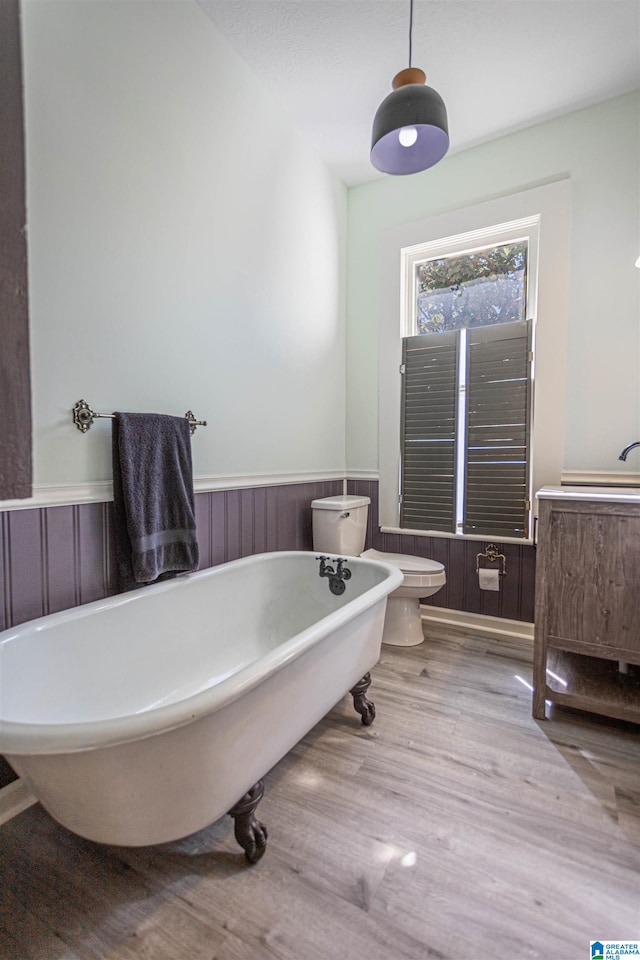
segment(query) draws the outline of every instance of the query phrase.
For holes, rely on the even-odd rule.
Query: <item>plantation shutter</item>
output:
[[[465,510],[463,533],[495,536],[524,537],[528,536],[530,419],[531,403],[531,321],[469,329],[468,334],[467,361]]]
[[[401,498],[400,526],[409,529],[455,532],[455,484],[458,333],[454,332],[428,336],[421,335],[405,338],[403,343],[402,414],[401,433]]]

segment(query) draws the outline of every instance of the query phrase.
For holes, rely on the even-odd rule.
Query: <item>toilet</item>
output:
[[[424,638],[420,613],[420,599],[433,595],[447,582],[444,565],[434,560],[413,556],[382,552],[372,549],[364,551],[370,498],[350,495],[322,498],[312,501],[313,541],[314,550],[334,557],[343,556],[358,556],[387,563],[400,569],[404,575],[403,584],[388,596],[382,643],[399,646],[413,646],[423,642]]]

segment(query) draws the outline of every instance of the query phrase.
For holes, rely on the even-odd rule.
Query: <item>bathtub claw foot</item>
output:
[[[266,826],[255,817],[255,811],[264,793],[264,782],[260,780],[239,800],[228,813],[234,820],[234,831],[237,842],[243,848],[246,858],[251,865],[259,861],[266,850],[267,832]]]
[[[370,725],[373,721],[375,717],[375,705],[367,699],[365,695],[371,683],[370,673],[367,673],[350,691],[353,698],[354,708],[360,714],[363,725]]]

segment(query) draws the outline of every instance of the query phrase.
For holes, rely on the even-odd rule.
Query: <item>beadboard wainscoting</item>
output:
[[[111,502],[104,502],[6,511],[0,514],[0,630],[41,616],[112,595],[116,592],[111,535]],[[200,567],[204,568],[263,551],[302,549],[312,549],[312,524],[311,501],[315,498],[340,494],[343,487],[342,480],[321,481],[203,492],[195,495],[197,530],[200,553]]]
[[[20,623],[118,593],[115,582],[111,530],[112,502],[90,502],[81,504],[8,510],[0,514],[0,631]],[[334,479],[320,481],[202,492],[195,495],[196,516],[201,569],[256,553],[279,550],[312,549],[312,522],[311,501],[316,498],[341,494],[344,481]],[[0,756],[0,788],[15,779],[13,771]]]
[[[534,618],[535,562],[535,547],[529,544],[504,543],[489,537],[485,541],[448,537],[429,537],[382,533],[378,524],[378,481],[370,479],[348,479],[348,494],[367,496],[372,500],[369,510],[366,546],[382,551],[427,557],[445,564],[447,584],[433,596],[422,601],[423,605],[532,623]],[[476,556],[485,550],[487,543],[495,543],[501,553],[505,554],[507,575],[501,579],[501,590],[494,592],[480,589],[476,569]]]
[[[0,629],[116,593],[113,575],[110,501],[75,504],[0,512]],[[312,549],[312,499],[341,494],[344,484],[338,479],[201,492],[195,498],[201,569],[265,550]],[[377,523],[378,481],[360,479],[348,481],[348,493],[371,497],[366,545],[380,550],[430,557],[445,564],[448,584],[425,604],[527,622],[533,622],[535,562],[535,547],[495,541],[507,559],[507,573],[499,592],[480,591],[476,574],[476,555],[484,549],[484,541],[436,537],[409,536],[382,533]]]

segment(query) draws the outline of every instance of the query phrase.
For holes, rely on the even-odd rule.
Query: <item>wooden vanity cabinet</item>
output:
[[[545,719],[545,700],[612,717],[640,723],[640,495],[630,502],[577,499],[559,495],[555,498],[539,499],[534,647],[533,698],[533,717]]]

